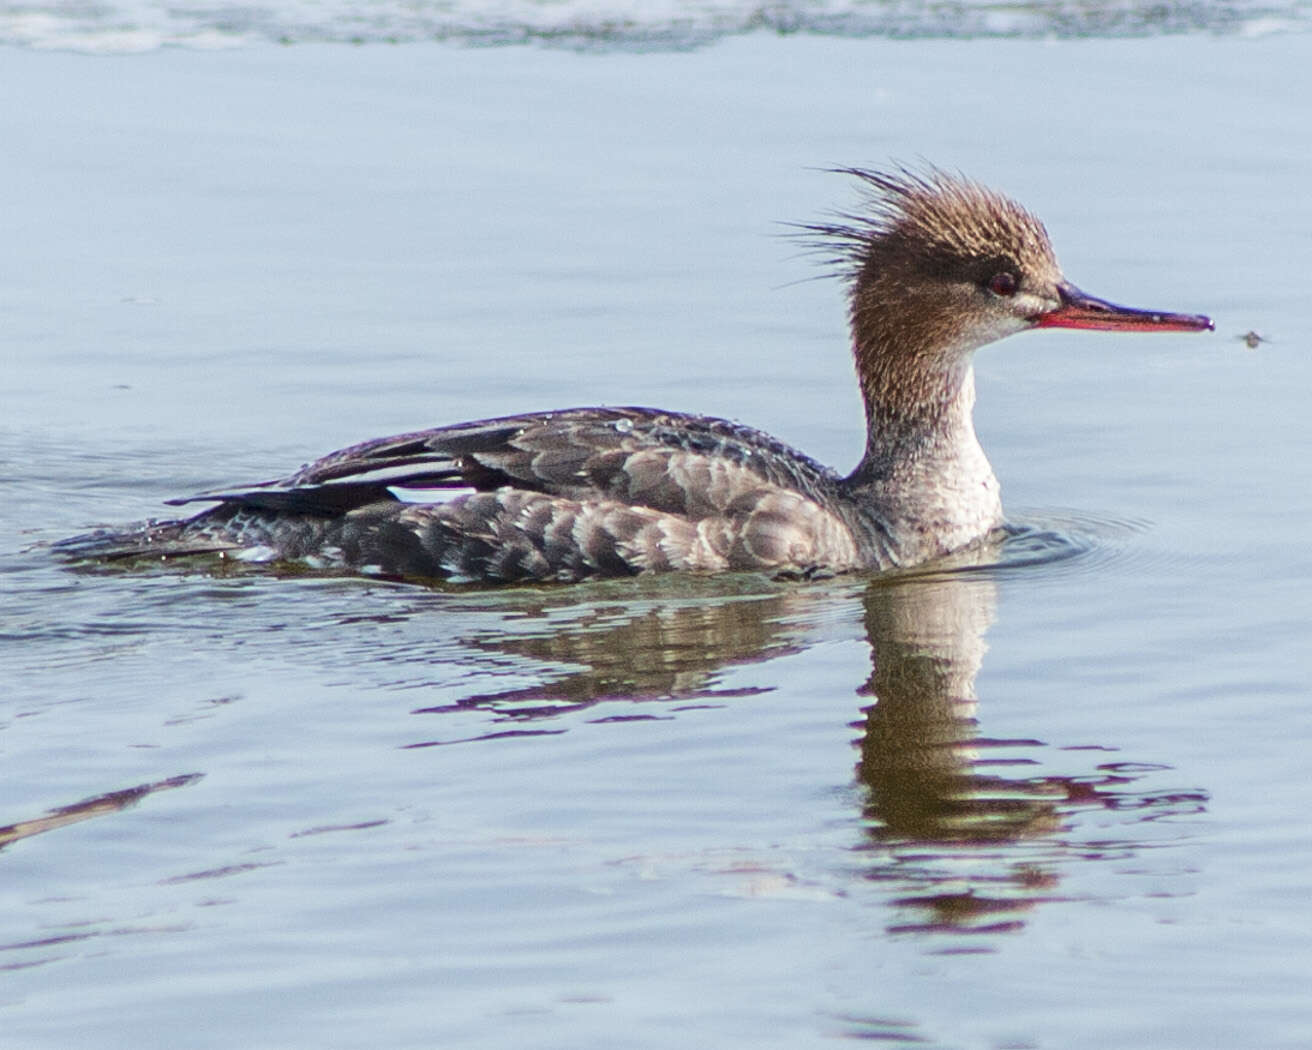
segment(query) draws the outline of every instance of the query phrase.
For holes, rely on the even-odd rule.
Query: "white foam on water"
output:
[[[41,4],[0,4],[0,45],[106,54],[133,54],[171,47],[207,50],[269,44],[329,42],[364,44],[449,40],[478,44],[539,43],[585,49],[660,49],[696,47],[726,36],[756,31],[861,36],[965,38],[969,37],[1120,36],[1201,31],[1262,35],[1278,24],[1282,31],[1305,29],[1309,22],[1306,4],[1287,0],[1281,7],[1249,1],[1217,6],[1204,0],[1125,0],[1121,3],[1089,5],[1072,0],[986,2],[982,0],[872,4],[856,0],[781,0],[775,3],[614,0],[452,0],[380,0],[365,6],[350,0],[320,3],[292,0],[256,4],[220,0],[192,8],[156,0],[120,0],[96,5],[49,2]]]

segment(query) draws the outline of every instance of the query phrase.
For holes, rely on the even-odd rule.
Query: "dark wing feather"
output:
[[[335,514],[394,497],[391,489],[431,490],[436,503],[446,490],[469,489],[491,491],[507,487],[583,500],[608,499],[696,518],[726,510],[739,497],[764,486],[785,488],[824,502],[838,479],[831,471],[766,434],[725,420],[638,408],[584,408],[471,422],[371,441],[332,453],[284,479],[245,487],[211,491],[177,502],[214,501],[280,511]]]

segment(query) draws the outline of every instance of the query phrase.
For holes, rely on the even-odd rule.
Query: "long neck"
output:
[[[859,465],[846,482],[853,496],[892,543],[891,560],[902,565],[962,548],[988,534],[1002,521],[998,483],[976,436],[973,424],[975,385],[970,353],[916,352],[914,343],[892,347],[877,339],[862,340],[859,328],[856,353],[867,420],[867,444]]]
[[[861,383],[867,426],[866,449],[856,473],[869,480],[935,476],[944,465],[983,456],[973,426],[975,387],[973,367],[967,358],[946,366],[922,360],[900,363],[896,369],[880,367],[863,370]]]

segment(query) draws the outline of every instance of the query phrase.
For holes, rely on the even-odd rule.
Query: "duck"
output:
[[[795,230],[846,283],[852,352],[866,420],[865,449],[854,470],[844,476],[763,432],[726,419],[641,407],[579,407],[463,422],[371,440],[326,455],[279,480],[217,489],[167,502],[207,504],[193,516],[95,532],[64,542],[67,554],[101,560],[210,556],[411,580],[465,583],[570,582],[653,573],[762,573],[779,578],[811,578],[862,571],[879,573],[924,565],[985,542],[1004,526],[999,484],[974,430],[974,355],[978,348],[1029,329],[1060,328],[1121,332],[1199,332],[1215,328],[1207,316],[1129,308],[1089,295],[1065,279],[1042,221],[1013,200],[958,173],[902,167],[835,169],[857,181],[860,206]]]

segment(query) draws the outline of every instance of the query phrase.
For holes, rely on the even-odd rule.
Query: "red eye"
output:
[[[1001,297],[1010,297],[1016,293],[1018,286],[1017,278],[1011,273],[1005,271],[995,274],[989,281],[987,287],[992,293]]]

